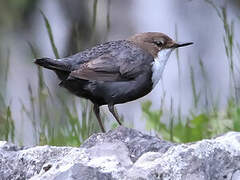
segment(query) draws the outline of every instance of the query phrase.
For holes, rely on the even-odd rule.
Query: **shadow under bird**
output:
[[[121,126],[121,123],[114,109],[114,105],[124,103],[135,100],[142,97],[151,92],[158,82],[159,82],[168,59],[172,51],[177,48],[193,44],[192,42],[182,43],[176,42],[166,35],[158,32],[147,32],[134,35],[126,40],[120,40],[103,43],[91,48],[68,57],[60,59],[43,58],[35,60],[35,63],[48,69],[54,70],[61,81],[60,86],[64,87],[77,96],[91,100],[94,105],[94,111],[102,131],[105,132],[99,113],[99,107],[103,105],[108,105],[109,110]]]

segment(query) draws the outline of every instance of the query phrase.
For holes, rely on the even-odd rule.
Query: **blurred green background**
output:
[[[0,140],[6,140],[22,145],[41,145],[45,144],[78,146],[92,134],[100,131],[96,118],[92,111],[92,102],[74,96],[58,86],[59,81],[54,73],[48,70],[42,69],[33,64],[33,59],[39,57],[64,57],[75,53],[102,42],[127,38],[134,33],[152,31],[162,32],[179,41],[194,41],[194,46],[178,50],[170,58],[160,83],[150,94],[136,101],[117,106],[118,112],[126,126],[176,142],[191,142],[206,138],[210,138],[228,131],[240,131],[240,107],[239,103],[240,93],[240,39],[238,31],[240,24],[240,0],[207,0],[199,1],[195,0],[169,1],[146,0],[120,1],[109,0],[105,1],[97,0],[82,1],[76,0],[60,0],[56,1],[40,0],[1,0],[0,13]],[[101,115],[104,120],[105,127],[109,130],[118,127],[114,119],[102,106]]]

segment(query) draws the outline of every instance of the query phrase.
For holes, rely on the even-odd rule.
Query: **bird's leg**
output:
[[[116,114],[114,109],[114,105],[110,104],[108,104],[109,111],[110,111],[119,124],[120,125],[122,125],[120,121],[118,116]]]
[[[96,115],[98,122],[103,133],[105,133],[105,129],[104,128],[100,117],[99,106],[96,104],[94,104],[94,107],[93,107],[95,115]]]

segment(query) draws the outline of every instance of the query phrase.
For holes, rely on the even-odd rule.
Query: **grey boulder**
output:
[[[162,140],[157,137],[146,135],[136,130],[120,127],[116,129],[105,133],[94,134],[78,148],[74,147],[58,147],[48,146],[26,147],[18,147],[3,141],[0,144],[0,180],[16,180],[26,179],[37,180],[108,180],[112,179],[121,180],[142,180],[146,179],[153,180],[228,180],[240,180],[240,132],[230,132],[219,137],[186,144],[176,144]]]

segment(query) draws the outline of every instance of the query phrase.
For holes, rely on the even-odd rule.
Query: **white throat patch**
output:
[[[152,64],[152,72],[153,72],[152,76],[153,88],[156,86],[162,76],[162,74],[168,59],[170,55],[173,50],[174,49],[164,49],[158,52],[158,56],[155,58],[153,63]]]

